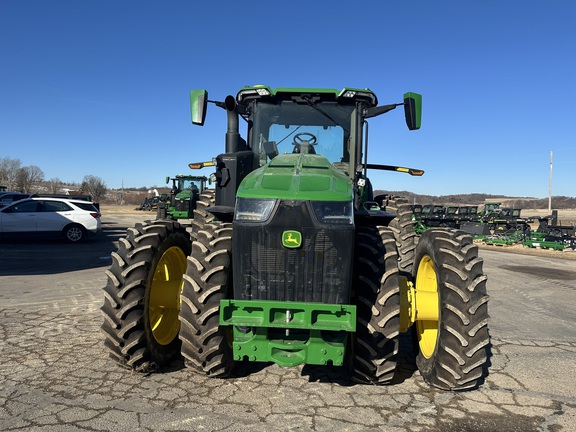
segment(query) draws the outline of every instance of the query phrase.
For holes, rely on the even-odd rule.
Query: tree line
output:
[[[37,165],[23,166],[20,160],[6,157],[0,159],[0,186],[4,186],[9,191],[28,193],[45,193],[56,194],[65,193],[62,186],[69,185],[63,182],[58,178],[53,178],[45,180],[43,171]],[[505,207],[529,209],[548,208],[548,198],[514,198],[478,193],[439,196],[421,195],[405,191],[388,191],[376,190],[374,196],[386,193],[405,197],[410,203],[448,205],[476,205],[481,204],[488,200],[505,200]],[[102,178],[92,175],[86,175],[81,183],[77,187],[76,193],[90,195],[95,202],[106,201],[106,194],[110,192]],[[552,204],[555,209],[569,209],[576,208],[576,197],[552,196]],[[140,191],[145,193],[146,187],[141,187]]]
[[[7,191],[20,192],[30,194],[37,193],[60,194],[67,192],[62,187],[66,184],[56,177],[46,180],[44,173],[37,165],[22,166],[21,160],[5,157],[0,158],[0,186],[5,187]],[[86,175],[78,188],[77,193],[92,196],[93,201],[99,202],[106,194],[108,190],[104,181],[99,177],[92,175]]]
[[[417,204],[426,205],[430,204],[443,205],[456,205],[460,206],[473,205],[480,205],[487,201],[502,202],[502,206],[508,208],[531,209],[543,209],[548,208],[548,198],[514,197],[508,197],[500,195],[496,195],[476,193],[466,194],[437,196],[416,194],[411,192],[403,191],[386,191],[378,190],[374,192],[374,196],[381,194],[389,194],[403,196],[412,204]],[[552,196],[552,207],[555,209],[572,209],[576,208],[576,197],[558,196]]]

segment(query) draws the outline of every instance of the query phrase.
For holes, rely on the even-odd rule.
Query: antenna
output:
[[[552,195],[552,184],[553,164],[553,153],[554,152],[550,151],[550,164],[549,183],[549,191],[548,214],[551,214],[552,206],[551,207]]]

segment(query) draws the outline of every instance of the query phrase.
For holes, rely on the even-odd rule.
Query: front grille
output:
[[[234,295],[236,299],[317,302],[336,304],[348,303],[350,295],[351,275],[354,239],[354,226],[330,226],[318,224],[312,216],[306,202],[281,202],[270,222],[264,224],[244,223],[234,222],[233,248],[234,264]],[[287,249],[282,244],[282,233],[286,230],[296,230],[302,233],[302,246],[297,249]]]
[[[188,211],[189,207],[189,203],[190,203],[189,199],[177,199],[175,205],[175,210],[181,212]]]

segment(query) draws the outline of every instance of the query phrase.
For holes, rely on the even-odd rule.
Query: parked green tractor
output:
[[[191,92],[192,123],[203,126],[208,102],[225,109],[227,114],[226,151],[215,158],[215,205],[194,212],[192,235],[176,220],[157,220],[135,226],[120,243],[109,270],[103,307],[105,344],[118,364],[140,371],[154,371],[181,355],[189,369],[211,377],[228,377],[238,362],[273,362],[286,367],[304,364],[347,366],[354,382],[378,384],[390,383],[395,376],[400,334],[412,331],[417,352],[416,362],[422,376],[430,384],[449,391],[477,388],[488,374],[489,344],[486,281],[478,251],[469,234],[449,229],[430,229],[416,239],[410,205],[402,198],[386,195],[373,198],[369,170],[391,170],[421,176],[421,170],[368,163],[368,120],[403,105],[408,129],[420,129],[421,95],[406,92],[403,102],[379,106],[376,95],[368,89],[271,88],[266,86],[243,87],[236,96],[227,96],[224,101],[210,101],[205,90]],[[240,134],[239,119],[245,120],[246,130]]]
[[[172,182],[169,201],[164,204],[158,204],[158,219],[172,218],[176,220],[193,218],[193,212],[199,206],[208,207],[214,204],[214,190],[206,188],[208,178],[204,176],[195,176],[179,174],[172,178],[166,176],[166,184]]]

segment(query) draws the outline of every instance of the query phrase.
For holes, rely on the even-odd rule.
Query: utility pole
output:
[[[549,184],[549,192],[548,213],[550,216],[552,209],[551,203],[552,201],[552,183],[553,163],[553,153],[554,152],[550,151],[550,163]]]

